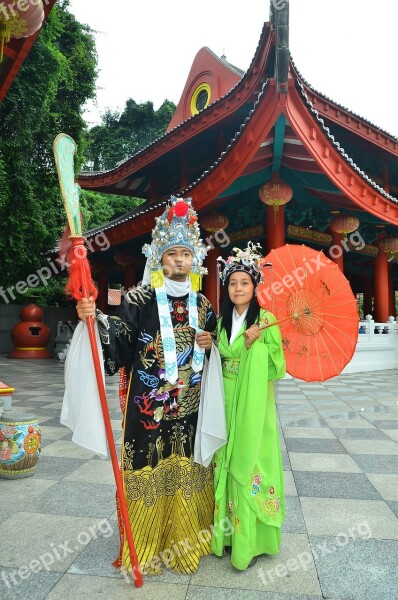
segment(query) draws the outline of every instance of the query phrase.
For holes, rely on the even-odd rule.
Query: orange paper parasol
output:
[[[350,361],[354,353],[358,338],[358,325],[359,319],[356,301],[348,281],[338,266],[322,253],[303,245],[287,244],[270,252],[264,259],[272,264],[272,277],[258,287],[258,298],[260,305],[274,313],[281,329],[287,371],[290,375],[308,381],[324,381],[338,375]]]

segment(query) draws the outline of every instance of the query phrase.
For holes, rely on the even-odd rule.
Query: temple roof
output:
[[[166,134],[112,170],[98,174],[82,173],[78,182],[83,188],[144,198],[146,202],[129,213],[88,233],[104,230],[115,233],[115,242],[141,235],[151,229],[153,217],[159,213],[171,194],[193,197],[197,210],[214,207],[222,201],[262,182],[276,170],[282,170],[291,179],[290,183],[300,187],[308,198],[315,194],[333,207],[366,212],[383,221],[398,225],[398,139],[313,89],[301,75],[287,51],[288,11],[277,11],[276,20],[265,24],[250,68],[236,81],[228,91],[222,90],[221,95],[197,113],[177,123],[182,113],[170,123],[176,123]],[[200,70],[195,62],[200,55],[215,64],[224,62],[207,49],[202,49],[196,57],[179,104],[186,107],[191,97]],[[390,192],[384,189],[380,173],[384,165],[388,165]],[[223,64],[224,73],[228,66]]]

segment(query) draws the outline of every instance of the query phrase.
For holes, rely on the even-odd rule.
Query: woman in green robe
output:
[[[222,556],[225,549],[231,556],[231,563],[236,569],[244,570],[255,562],[257,556],[264,554],[274,555],[278,553],[281,539],[281,526],[284,519],[284,480],[277,424],[273,381],[285,376],[285,365],[280,330],[278,325],[263,329],[261,327],[276,321],[274,315],[260,308],[256,296],[256,287],[261,280],[260,257],[250,242],[246,251],[236,250],[237,254],[226,261],[222,277],[228,291],[218,323],[218,345],[222,360],[225,394],[228,443],[216,453],[214,469],[215,475],[215,502],[214,525],[211,548],[215,555]]]

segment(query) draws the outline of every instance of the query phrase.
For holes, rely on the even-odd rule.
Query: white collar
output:
[[[191,278],[187,277],[186,281],[175,281],[165,277],[164,280],[167,294],[173,297],[181,297],[185,296],[191,292],[191,284],[190,279]]]
[[[232,313],[232,323],[230,340],[229,340],[231,345],[232,344],[238,335],[239,332],[242,326],[247,314],[248,308],[240,315],[239,314],[236,310],[235,306]]]

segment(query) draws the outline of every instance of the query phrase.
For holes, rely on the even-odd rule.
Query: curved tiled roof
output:
[[[306,103],[322,129],[347,164],[353,169],[354,169],[361,178],[385,198],[397,204],[398,204],[398,199],[387,192],[372,179],[361,170],[351,157],[350,158],[338,141],[336,141],[329,128],[325,125],[324,121],[309,99],[302,83],[299,79],[296,79],[297,85]]]
[[[385,135],[398,142],[398,138],[389,132],[385,130],[371,121],[356,113],[350,109],[338,103],[323,93],[314,88],[302,75],[292,57],[290,57],[291,62],[294,69],[301,80],[309,89],[327,101],[333,104],[337,107],[349,113],[354,117],[359,119]]]

